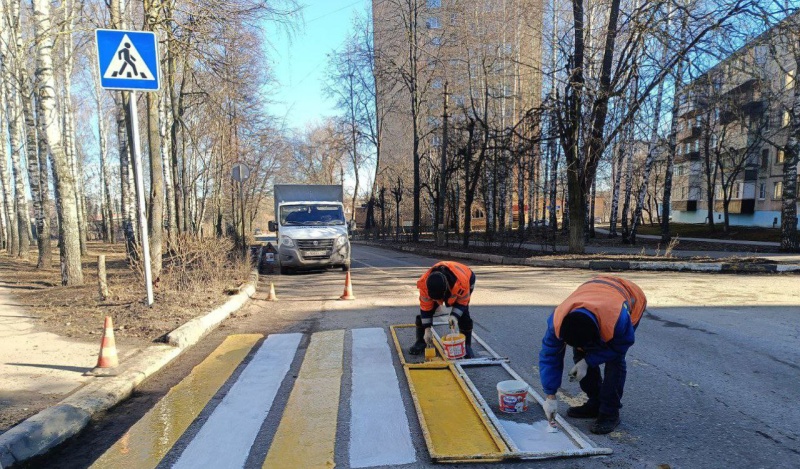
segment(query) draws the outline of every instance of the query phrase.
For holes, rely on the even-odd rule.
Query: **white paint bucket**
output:
[[[497,385],[498,396],[499,402],[499,407],[502,412],[509,413],[519,413],[527,411],[527,404],[526,400],[528,387],[526,383],[516,380],[501,381]]]
[[[453,333],[445,335],[442,339],[442,343],[445,354],[448,359],[460,359],[466,355],[465,336],[462,334],[451,334]]]

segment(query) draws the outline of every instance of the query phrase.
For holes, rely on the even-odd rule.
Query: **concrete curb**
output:
[[[146,378],[156,373],[215,328],[232,313],[242,307],[254,294],[258,279],[258,269],[251,273],[250,282],[238,293],[221,306],[202,316],[194,318],[167,335],[167,344],[149,346],[125,364],[125,371],[115,377],[96,377],[86,385],[54,406],[47,408],[18,424],[0,435],[0,469],[7,468],[31,458],[45,453],[81,431],[94,415],[107,410],[126,399]]]
[[[472,253],[455,251],[443,249],[434,249],[402,245],[398,246],[371,241],[355,241],[361,244],[423,254],[430,256],[449,257],[480,261],[503,265],[523,265],[533,267],[566,268],[595,270],[600,271],[626,271],[630,270],[729,273],[800,273],[800,265],[796,264],[761,263],[741,263],[711,262],[707,263],[674,261],[638,261],[616,260],[547,260],[534,258],[511,257],[481,253]]]

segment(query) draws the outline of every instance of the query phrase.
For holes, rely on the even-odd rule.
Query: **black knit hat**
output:
[[[441,301],[445,300],[448,287],[447,279],[443,273],[438,271],[433,271],[428,277],[426,281],[426,285],[430,298]]]
[[[583,347],[599,341],[600,336],[598,327],[594,320],[584,313],[576,311],[572,311],[565,316],[561,324],[560,333],[561,339],[565,341],[568,345],[575,347]]]

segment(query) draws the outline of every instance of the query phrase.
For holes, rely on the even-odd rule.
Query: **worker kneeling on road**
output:
[[[569,374],[571,381],[579,381],[580,387],[589,398],[585,404],[568,408],[567,415],[576,418],[597,418],[590,430],[597,434],[608,434],[620,423],[619,414],[626,376],[626,353],[635,340],[634,332],[646,308],[646,298],[642,290],[632,282],[615,276],[598,276],[580,286],[550,315],[539,356],[539,369],[542,386],[547,398],[544,407],[547,418],[552,419],[557,412],[556,393],[561,384],[566,344],[572,347],[574,365]],[[604,377],[600,372],[600,364],[605,364]]]
[[[419,291],[420,313],[416,318],[416,341],[408,352],[413,355],[423,354],[427,343],[432,342],[432,333],[431,328],[434,314],[440,305],[452,308],[448,321],[452,329],[457,324],[459,330],[465,337],[466,358],[473,358],[473,354],[471,346],[473,323],[469,313],[469,305],[471,294],[474,289],[476,275],[466,265],[450,261],[443,261],[437,263],[418,279],[417,286]]]

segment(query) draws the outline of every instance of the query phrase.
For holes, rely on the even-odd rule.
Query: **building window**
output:
[[[784,110],[783,115],[782,122],[782,126],[785,127],[789,126],[789,125],[791,121],[791,115],[789,110]]]
[[[700,140],[698,139],[699,140],[695,140],[694,150],[695,152],[699,152],[700,150]]]
[[[431,9],[440,8],[441,6],[441,0],[427,0],[427,7]]]
[[[442,84],[442,80],[439,78],[437,78],[432,81],[432,88],[435,89],[441,89],[443,85]]]
[[[782,181],[774,182],[773,199],[781,199],[783,195],[783,188]]]
[[[435,17],[429,17],[426,22],[426,25],[428,29],[440,29],[441,25],[438,18],[438,17],[433,16]]]
[[[769,130],[771,125],[770,113],[768,111],[764,113],[763,120],[763,126],[765,130]]]
[[[440,46],[442,41],[440,36],[435,36],[431,38],[431,44],[435,46]]]
[[[759,190],[759,199],[763,200],[766,196],[766,183],[760,183]]]
[[[739,199],[741,198],[741,194],[742,184],[739,182],[735,182],[732,188],[731,197],[733,199]]]
[[[776,158],[776,164],[780,164],[784,163],[785,159],[785,154],[784,150],[780,149],[777,151]]]

